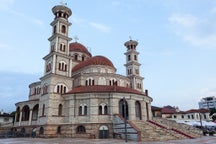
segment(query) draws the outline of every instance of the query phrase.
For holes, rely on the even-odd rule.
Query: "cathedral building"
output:
[[[114,120],[116,116],[123,120],[141,120],[146,121],[152,119],[151,106],[152,98],[148,96],[148,91],[143,88],[143,78],[140,74],[139,52],[137,50],[138,42],[132,39],[124,43],[125,51],[124,56],[126,61],[125,65],[126,71],[126,75],[121,75],[116,73],[116,69],[111,60],[102,55],[93,56],[84,45],[76,41],[72,42],[69,36],[69,29],[71,24],[68,20],[72,13],[71,9],[64,5],[58,5],[51,8],[55,18],[51,23],[52,33],[48,40],[50,43],[49,53],[43,57],[44,61],[44,73],[38,82],[34,82],[29,85],[29,98],[28,100],[16,103],[16,113],[14,126],[18,131],[22,131],[24,133],[30,133],[31,130],[36,127],[38,131],[38,136],[51,137],[88,137],[92,134],[97,138],[106,138],[113,137],[114,131]]]

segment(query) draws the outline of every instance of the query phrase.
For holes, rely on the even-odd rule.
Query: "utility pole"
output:
[[[128,141],[127,136],[127,123],[126,110],[126,101],[125,97],[123,97],[123,101],[124,111],[124,117],[125,131],[125,142],[127,142]]]

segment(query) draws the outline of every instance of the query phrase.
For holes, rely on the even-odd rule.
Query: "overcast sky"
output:
[[[216,95],[216,68],[215,64],[216,60],[216,1],[212,0],[90,0],[67,0],[65,2],[72,11],[72,15],[69,19],[72,23],[69,34],[72,38],[76,35],[79,39],[78,41],[87,47],[93,55],[103,55],[110,59],[117,69],[117,73],[125,76],[126,70],[124,66],[126,49],[124,46],[124,42],[128,41],[130,36],[139,42],[137,49],[140,53],[138,58],[141,65],[141,74],[144,78],[144,89],[149,89],[149,94],[153,99],[152,105],[161,107],[166,105],[177,106],[182,110],[188,110],[194,108],[198,108],[198,101],[203,97]],[[28,85],[33,82],[39,81],[39,77],[43,76],[44,62],[42,58],[49,52],[49,41],[47,40],[51,35],[51,28],[50,24],[54,18],[51,10],[53,6],[58,5],[61,0],[0,0],[0,51],[0,108],[7,112],[15,111],[15,103],[28,100],[28,96],[29,92]]]

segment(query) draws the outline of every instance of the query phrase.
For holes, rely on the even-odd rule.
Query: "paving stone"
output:
[[[0,144],[40,144],[126,144],[125,140],[113,139],[87,139],[69,138],[48,138],[50,139],[42,138],[9,138],[5,139],[0,139]],[[205,136],[200,138],[194,139],[188,139],[178,140],[174,140],[159,142],[139,142],[129,141],[126,143],[132,144],[216,144],[216,136]]]

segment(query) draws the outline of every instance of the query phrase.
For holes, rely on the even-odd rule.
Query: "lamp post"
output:
[[[124,120],[125,128],[125,142],[129,141],[127,139],[127,125],[126,112],[126,101],[125,97],[123,97],[123,101],[124,111],[124,118],[125,122]]]
[[[202,130],[202,125],[201,112],[199,108],[199,115],[201,127]]]

